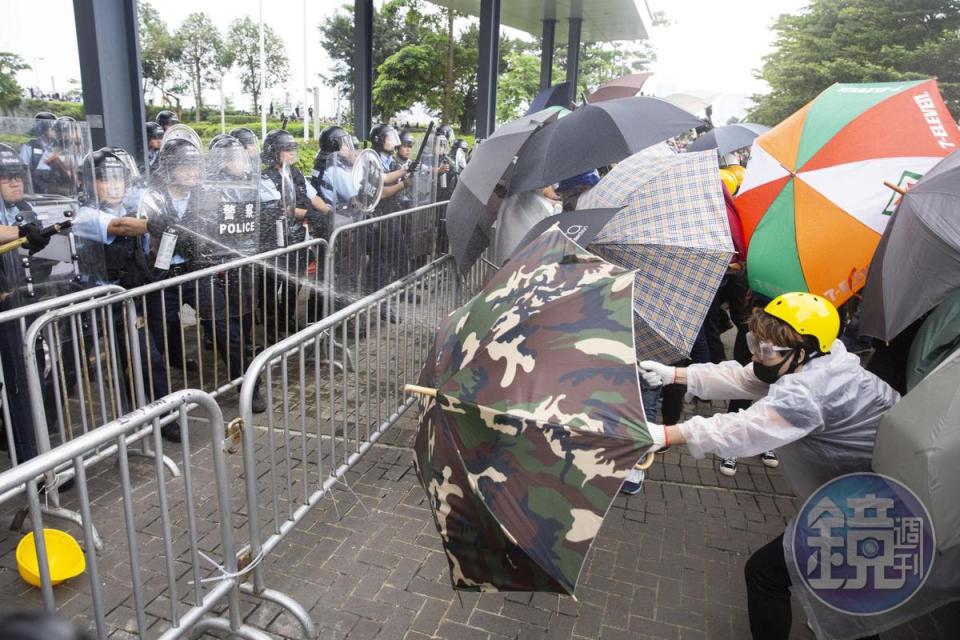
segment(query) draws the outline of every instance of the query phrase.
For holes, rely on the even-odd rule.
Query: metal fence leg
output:
[[[242,592],[276,604],[287,611],[297,620],[304,632],[304,637],[309,638],[317,637],[314,625],[306,609],[291,597],[283,593],[269,588],[265,588],[258,592],[254,588],[252,584],[244,583],[239,586]]]

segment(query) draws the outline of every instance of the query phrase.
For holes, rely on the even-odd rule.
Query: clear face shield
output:
[[[97,199],[102,205],[104,204],[110,207],[115,207],[121,204],[126,193],[127,187],[127,170],[123,167],[105,167],[96,170],[95,185]]]
[[[383,143],[384,151],[391,154],[401,143],[399,134],[393,129],[389,129],[384,134]]]
[[[210,150],[208,158],[207,167],[211,175],[227,179],[242,179],[249,173],[249,157],[243,147],[239,145],[222,148],[214,148]]]

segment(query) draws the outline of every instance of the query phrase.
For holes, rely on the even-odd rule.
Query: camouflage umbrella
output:
[[[589,254],[555,228],[519,250],[496,274],[483,291],[444,320],[422,373],[419,387],[408,386],[408,390],[423,394],[415,460],[418,477],[427,493],[450,566],[453,588],[474,591],[546,591],[572,594],[585,557],[609,507],[628,471],[651,444],[639,392],[633,343],[631,304],[634,274]]]

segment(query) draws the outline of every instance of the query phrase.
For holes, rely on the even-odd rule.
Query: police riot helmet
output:
[[[42,111],[35,114],[35,123],[29,135],[39,136],[44,134],[53,127],[57,118],[52,112]]]
[[[209,147],[208,169],[210,174],[216,176],[231,176],[235,178],[242,176],[246,173],[249,166],[246,151],[242,143],[237,139],[229,135],[222,134],[211,140]]]
[[[325,128],[321,131],[319,141],[320,151],[324,153],[333,153],[339,151],[345,146],[349,148],[354,146],[350,135],[346,130],[338,126],[334,125]]]
[[[376,125],[371,129],[369,137],[374,149],[379,152],[392,151],[402,142],[395,128],[387,124],[380,123]],[[392,145],[391,149],[386,149],[387,145]]]
[[[409,130],[405,130],[400,133],[400,146],[408,147],[411,148],[415,146],[415,140],[413,134]]]
[[[248,128],[241,127],[233,129],[228,134],[236,139],[245,147],[258,144],[257,136]]]
[[[9,145],[0,143],[0,177],[6,178],[25,177],[26,172],[26,168],[19,156]]]
[[[155,121],[160,125],[162,129],[166,130],[168,127],[179,123],[179,119],[175,113],[169,110],[165,110],[158,113]]]
[[[185,166],[194,166],[202,169],[203,157],[200,149],[188,139],[182,138],[175,138],[167,141],[161,149],[159,163],[159,173],[166,182],[175,183],[178,179],[175,173],[178,168]]]
[[[214,149],[214,144],[226,138],[230,138],[231,140],[235,140],[228,134],[224,133],[220,133],[213,137],[208,144],[208,150]]]
[[[455,137],[454,131],[451,125],[447,124],[443,124],[438,127],[436,131],[437,135],[444,136],[448,142],[452,143],[454,141]]]
[[[290,133],[282,129],[270,131],[265,137],[263,145],[262,156],[263,161],[269,165],[276,165],[280,163],[280,152],[293,150],[294,151],[298,150],[299,146],[296,140]]]
[[[164,132],[162,126],[158,123],[154,121],[150,121],[145,124],[147,139],[152,140],[162,139]]]
[[[140,179],[141,175],[139,169],[135,160],[126,150],[121,147],[105,147],[101,150],[107,150],[123,163],[126,168],[128,177],[130,181],[136,181]]]
[[[22,200],[23,194],[31,191],[30,175],[17,153],[9,145],[0,143],[0,178],[20,178],[23,182],[22,188],[9,183],[4,189],[4,194],[0,201],[0,210],[3,210],[3,201],[10,202]]]
[[[110,204],[115,204],[121,201],[131,178],[127,165],[115,154],[112,148],[104,147],[93,152],[86,158],[85,163],[93,167],[92,177],[97,181],[107,181],[106,189],[110,191]],[[88,171],[84,176],[84,189],[85,199],[91,199],[95,194],[98,200],[104,200],[104,193],[97,189],[97,184],[91,181],[91,175]],[[121,186],[117,188],[117,179]]]

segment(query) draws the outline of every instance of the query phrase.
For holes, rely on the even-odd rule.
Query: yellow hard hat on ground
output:
[[[44,528],[43,533],[51,581],[54,586],[79,575],[85,570],[85,556],[77,541],[69,534],[58,529]],[[16,560],[21,578],[35,587],[41,586],[38,558],[34,541],[34,535],[31,531],[21,539],[16,550]]]
[[[840,319],[836,307],[826,299],[814,294],[803,292],[791,292],[776,297],[764,308],[765,312],[785,322],[799,334],[814,336],[817,340],[821,353],[829,353],[833,343],[837,339],[840,329]]]
[[[733,172],[726,168],[719,169],[721,179],[729,191],[731,195],[735,194],[739,186],[738,180]]]

